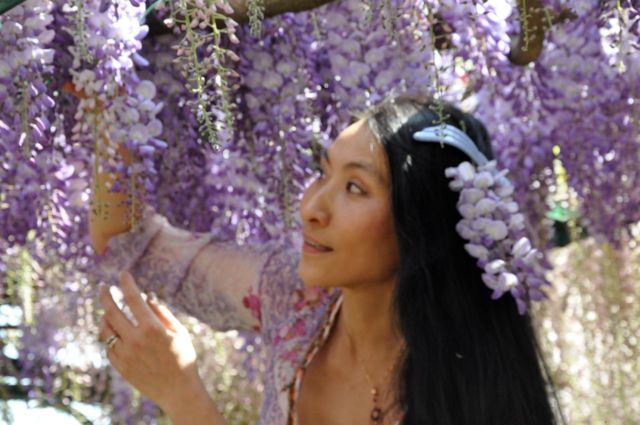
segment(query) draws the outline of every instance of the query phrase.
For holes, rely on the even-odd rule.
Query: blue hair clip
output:
[[[434,126],[427,127],[413,134],[414,140],[421,142],[426,142],[443,143],[454,147],[463,152],[479,166],[486,164],[489,160],[479,150],[471,139],[462,131],[454,126],[447,124],[442,124]]]

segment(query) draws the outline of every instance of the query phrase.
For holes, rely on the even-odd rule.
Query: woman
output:
[[[173,228],[148,207],[139,228],[110,239],[108,252],[99,259],[106,273],[130,269],[135,280],[125,274],[121,280],[125,299],[138,323],[136,327],[117,307],[104,289],[100,298],[105,310],[100,339],[109,339],[108,359],[132,385],[159,404],[176,424],[224,423],[197,376],[193,349],[186,332],[166,308],[144,302],[137,286],[150,290],[217,329],[257,329],[262,335],[269,356],[260,424],[433,424],[444,425],[479,424],[555,424],[539,362],[536,340],[527,314],[519,314],[515,300],[507,294],[494,301],[475,259],[465,249],[465,240],[457,233],[459,192],[451,189],[448,168],[482,157],[493,158],[486,130],[479,121],[449,105],[404,98],[382,103],[344,130],[322,156],[319,175],[306,189],[300,207],[304,240],[297,246],[238,247],[232,242],[213,241],[211,235],[196,235]],[[449,130],[459,138],[449,143],[424,135],[437,128]]]

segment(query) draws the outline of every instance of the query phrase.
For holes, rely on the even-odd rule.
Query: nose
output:
[[[327,191],[316,183],[311,185],[304,191],[300,206],[300,211],[302,222],[308,225],[314,225],[323,227],[329,224],[330,218],[329,204]]]

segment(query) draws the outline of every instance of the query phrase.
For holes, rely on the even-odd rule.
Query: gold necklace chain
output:
[[[385,412],[378,405],[378,398],[381,393],[374,383],[364,363],[356,353],[356,359],[363,371],[371,387],[371,391],[373,406],[370,415],[371,424],[378,424],[382,422]],[[403,351],[404,350],[400,349],[394,361],[386,371],[382,383],[384,384],[387,380],[389,375],[395,366]],[[348,330],[344,327],[345,331],[347,334],[351,348],[353,349],[353,338]]]

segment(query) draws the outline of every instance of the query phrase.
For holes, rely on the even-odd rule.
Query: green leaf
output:
[[[566,222],[573,218],[577,215],[574,211],[564,208],[559,205],[555,205],[552,209],[547,212],[546,217],[555,221],[562,222]]]
[[[27,0],[0,0],[0,15],[1,15],[17,6],[26,1]]]

